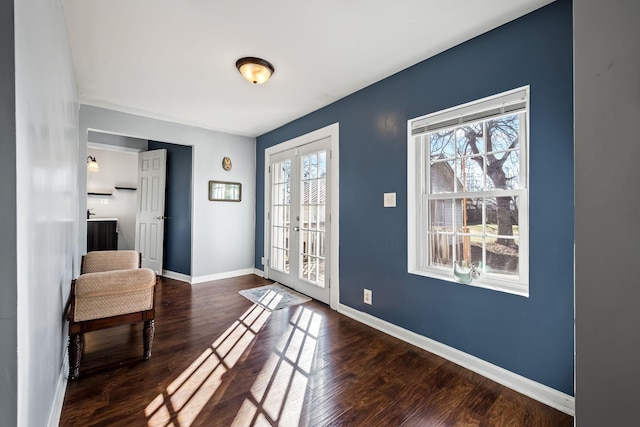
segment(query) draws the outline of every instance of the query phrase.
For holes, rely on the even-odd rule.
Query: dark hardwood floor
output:
[[[124,326],[86,334],[79,379],[68,384],[59,426],[174,426],[445,426],[573,426],[573,418],[439,357],[377,331],[342,315],[315,301],[271,312],[265,311],[238,294],[239,290],[264,285],[270,281],[252,275],[195,285],[162,278],[157,291],[156,333],[151,360],[142,361],[142,325]]]

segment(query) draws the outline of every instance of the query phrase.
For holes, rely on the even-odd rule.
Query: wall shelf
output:
[[[87,192],[87,195],[90,196],[112,196],[112,193],[102,192]]]
[[[115,186],[115,189],[118,190],[127,190],[136,191],[137,189],[136,187],[122,186]]]

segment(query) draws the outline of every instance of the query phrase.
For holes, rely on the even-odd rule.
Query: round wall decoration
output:
[[[231,170],[232,166],[232,163],[230,157],[224,157],[222,161],[222,166],[225,171],[227,171]]]

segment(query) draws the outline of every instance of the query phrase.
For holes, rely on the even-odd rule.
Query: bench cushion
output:
[[[156,281],[156,275],[153,270],[146,268],[136,268],[125,270],[118,270],[83,274],[75,280],[75,306],[73,319],[75,322],[96,319],[149,310],[153,307],[154,288]]]

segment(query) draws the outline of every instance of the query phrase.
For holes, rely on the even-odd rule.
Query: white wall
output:
[[[113,196],[87,196],[87,208],[96,214],[91,218],[118,218],[118,250],[134,250],[135,244],[136,198],[137,192],[130,190],[116,190],[115,186],[137,187],[137,169],[138,153],[100,149],[88,147],[88,155],[95,157],[99,165],[99,172],[87,172],[87,192],[111,192]],[[107,204],[103,204],[101,200],[106,200]]]
[[[640,15],[640,2],[633,0],[606,2],[599,0],[574,0],[575,138],[575,285],[576,329],[576,420],[578,427],[595,426],[625,426],[638,425],[637,415],[640,378],[640,308],[640,279],[636,270],[640,256],[638,245],[640,241],[638,187],[640,183],[640,140],[638,126],[640,115],[640,57],[639,53],[640,27],[637,22]]]
[[[16,188],[17,240],[18,348],[18,405],[17,426],[47,426],[60,408],[64,389],[63,355],[66,344],[66,323],[62,319],[73,273],[78,271],[79,257],[77,242],[78,230],[78,109],[75,79],[60,0],[15,0],[15,38],[16,148],[17,183]]]
[[[0,182],[0,201],[0,230],[2,237],[0,241],[0,272],[0,343],[0,413],[2,417],[1,425],[4,421],[9,425],[17,425],[17,395],[18,391],[17,374],[17,268],[16,249],[17,245],[16,226],[17,219],[16,204],[16,179],[15,100],[14,31],[14,6],[13,1],[0,2]]]
[[[118,134],[130,137],[193,146],[193,175],[192,264],[191,273],[193,278],[213,278],[217,275],[253,268],[254,260],[255,206],[255,139],[173,123],[86,105],[81,105],[80,117],[81,146],[86,146],[88,130]],[[208,181],[213,179],[238,182],[242,183],[242,203],[212,202],[208,200]],[[232,157],[233,169],[227,172],[222,169],[221,163],[224,156]],[[86,242],[80,242],[80,247],[86,249]],[[86,236],[86,222],[82,231]]]
[[[94,148],[119,149],[126,151],[134,152],[147,151],[148,149],[148,140],[127,137],[118,135],[89,131],[88,134],[88,140]]]

